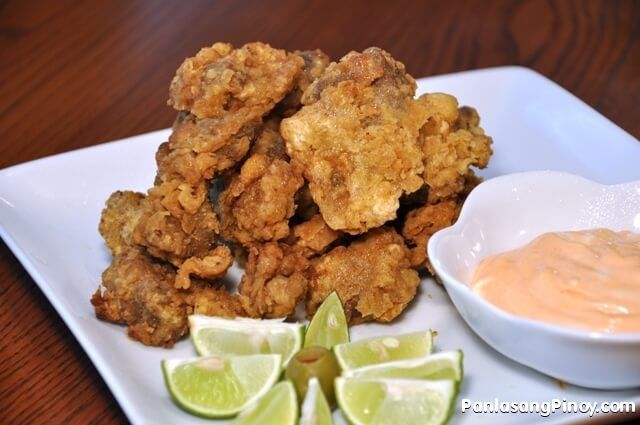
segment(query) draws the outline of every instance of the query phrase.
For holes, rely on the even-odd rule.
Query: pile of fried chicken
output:
[[[491,140],[479,126],[479,116],[472,107],[459,107],[454,97],[436,92],[415,98],[416,84],[403,65],[380,48],[372,47],[360,53],[351,52],[334,64],[320,50],[289,53],[259,42],[237,47],[218,42],[183,62],[171,83],[169,104],[179,111],[170,137],[156,152],[157,172],[153,186],[145,194],[121,190],[109,196],[98,228],[114,258],[91,301],[99,318],[127,325],[129,335],[145,344],[170,347],[188,332],[187,316],[193,313],[229,317],[273,318],[291,316],[302,301],[310,317],[328,294],[337,290],[351,324],[367,321],[388,322],[397,317],[414,297],[420,281],[419,271],[431,269],[426,256],[426,242],[434,232],[453,223],[468,192],[479,181],[470,167],[485,168],[491,155]],[[236,291],[230,291],[220,282],[235,260],[246,269]]]

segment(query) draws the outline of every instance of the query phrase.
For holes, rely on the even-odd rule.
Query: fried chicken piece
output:
[[[223,235],[228,239],[240,243],[245,246],[255,243],[284,239],[289,233],[289,220],[295,212],[295,195],[304,183],[302,176],[287,160],[281,158],[284,153],[283,144],[278,132],[265,127],[253,150],[254,152],[243,164],[239,174],[233,177],[229,186],[219,197],[219,203]]]
[[[260,120],[256,119],[247,121],[243,117],[229,115],[218,118],[197,119],[192,113],[180,112],[173,126],[173,132],[165,149],[157,155],[158,171],[155,184],[175,180],[180,180],[191,185],[195,185],[233,167],[246,155],[259,129]]]
[[[310,219],[297,225],[292,228],[291,234],[287,241],[292,248],[292,250],[297,252],[307,258],[311,258],[326,251],[330,246],[340,238],[340,233],[330,228],[319,213]]]
[[[178,269],[175,281],[175,287],[185,289],[191,287],[191,274],[202,278],[214,280],[224,277],[227,271],[233,264],[234,258],[229,248],[225,246],[218,246],[202,258],[193,256],[184,261]]]
[[[266,317],[270,318],[287,317],[293,314],[298,303],[303,300],[307,290],[309,261],[302,254],[292,251],[288,245],[275,242],[270,242],[250,247],[245,274],[242,278],[239,288],[240,301],[247,314],[252,317]]]
[[[319,78],[330,62],[330,58],[323,52],[319,49],[306,51],[297,51],[293,53],[303,59],[304,65],[293,89],[283,100],[276,109],[276,113],[282,117],[289,117],[299,110],[302,105],[301,100],[304,91],[318,78]]]
[[[479,125],[479,116],[473,108],[465,107],[459,108],[455,97],[441,93],[424,94],[417,100],[427,108],[428,120],[421,131],[421,136],[425,162],[424,175],[424,180],[429,186],[429,202],[434,203],[462,192],[471,172],[470,167],[485,168],[492,153],[491,147],[492,139],[484,134],[484,130]]]
[[[210,185],[209,181],[223,171],[232,167],[246,155],[264,116],[293,88],[304,62],[301,58],[261,43],[250,43],[236,50],[227,44],[218,43],[209,48],[202,49],[195,57],[187,59],[180,67],[171,85],[169,103],[181,111],[179,115],[168,143],[161,146],[157,154],[158,171],[154,187],[148,191],[143,214],[136,229],[136,242],[148,248],[151,255],[170,261],[177,266],[194,255],[201,259],[213,255],[209,252],[216,241],[218,225],[215,213],[207,201]],[[203,269],[190,267],[190,271]]]
[[[226,43],[217,43],[210,47],[202,49],[196,56],[185,60],[178,70],[170,86],[170,103],[176,110],[188,110],[199,118],[207,118],[218,117],[230,113],[245,117],[250,120],[264,116],[291,90],[304,64],[304,60],[300,56],[288,53],[283,50],[275,49],[267,44],[257,42],[247,44],[238,49],[233,49],[231,45]]]
[[[402,234],[411,248],[410,262],[412,267],[416,269],[427,267],[430,272],[434,275],[434,271],[427,259],[427,252],[426,250],[428,241],[433,234],[438,231],[453,224],[459,212],[461,202],[456,199],[449,199],[417,208],[409,212],[404,222]]]
[[[133,236],[134,231],[142,213],[142,205],[145,195],[137,192],[127,191],[116,191],[110,195],[102,212],[99,227],[99,231],[112,255],[117,255],[134,245]]]
[[[353,234],[358,234],[379,226],[396,217],[400,195],[418,190],[422,184],[423,160],[418,140],[419,130],[427,119],[424,106],[413,98],[416,86],[414,79],[406,73],[403,65],[379,48],[370,48],[361,53],[351,52],[338,63],[331,64],[317,80],[309,86],[302,98],[304,107],[293,116],[282,121],[281,131],[293,162],[301,165],[312,196],[325,220],[331,228]]]
[[[284,142],[279,132],[280,120],[278,117],[271,117],[263,122],[260,134],[252,146],[249,155],[263,155],[272,160],[278,159],[284,161],[289,161]]]
[[[233,258],[228,247],[220,246],[212,249],[211,245],[217,231],[217,219],[211,213],[211,206],[207,205],[205,214],[210,215],[208,220],[202,214],[198,214],[194,223],[195,227],[189,235],[189,243],[175,243],[175,238],[181,238],[186,237],[182,229],[163,226],[155,226],[156,231],[164,230],[147,237],[147,241],[157,241],[151,250],[158,246],[162,248],[165,241],[170,241],[168,246],[187,246],[196,251],[185,253],[177,252],[175,256],[168,257],[179,268],[175,284],[179,288],[189,288],[191,274],[210,279],[216,279],[222,277],[233,262]],[[135,246],[135,229],[144,214],[144,206],[145,196],[139,193],[118,191],[113,193],[108,200],[102,214],[99,230],[113,256],[117,255]],[[166,220],[160,220],[163,225],[169,224],[176,220],[170,217]],[[167,258],[164,251],[159,251],[155,257]],[[189,257],[186,261],[181,260],[185,255]]]
[[[131,338],[138,340],[147,345],[156,345],[170,347],[188,331],[187,316],[193,313],[209,314],[226,317],[233,317],[244,313],[237,298],[227,293],[226,288],[217,288],[202,281],[196,281],[189,291],[174,289],[175,270],[170,264],[156,261],[140,248],[129,248],[117,254],[112,263],[103,274],[103,288],[99,288],[92,297],[91,302],[95,308],[96,315],[101,319],[128,325],[128,333]]]
[[[336,291],[342,300],[346,316],[351,324],[368,321],[388,322],[397,317],[414,297],[420,280],[417,272],[410,267],[410,253],[403,240],[392,228],[385,227],[371,230],[347,247],[340,246],[312,261],[311,274],[306,307],[307,316],[311,317],[321,303],[331,292]]]
[[[178,216],[172,214],[166,206],[171,198],[171,193],[166,197],[162,196],[165,186],[156,186],[150,190],[148,195],[143,204],[144,210],[134,233],[134,240],[138,244],[146,247],[151,255],[157,258],[166,260],[179,267],[185,260],[191,257],[205,257],[217,242],[219,230],[219,222],[211,204],[207,201],[202,203],[194,214],[179,213]]]

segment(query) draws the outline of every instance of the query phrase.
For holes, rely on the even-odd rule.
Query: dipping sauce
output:
[[[512,314],[549,323],[602,332],[640,332],[640,234],[626,231],[616,232],[606,229],[583,230],[585,231],[549,233],[540,236],[522,248],[486,258],[479,265],[474,274],[471,285],[474,291],[495,305]]]

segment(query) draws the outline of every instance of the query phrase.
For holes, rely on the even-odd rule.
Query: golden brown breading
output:
[[[284,142],[279,132],[280,120],[278,117],[271,117],[263,122],[260,133],[251,148],[249,154],[250,156],[258,154],[264,155],[273,160],[278,159],[285,161],[289,161]]]
[[[191,287],[191,274],[206,279],[214,280],[224,277],[227,271],[233,264],[234,258],[229,248],[225,246],[219,246],[207,253],[207,255],[201,258],[193,256],[184,261],[178,269],[175,281],[175,287],[185,289]]]
[[[219,289],[201,281],[196,282],[189,291],[174,289],[175,270],[170,264],[156,261],[140,248],[129,248],[116,255],[112,263],[103,274],[103,289],[99,288],[94,294],[91,301],[99,318],[118,323],[127,324],[129,336],[147,345],[159,345],[170,347],[188,331],[187,316],[193,313],[204,313],[227,317],[233,317],[244,313],[237,299],[227,293],[224,288]]]
[[[151,255],[157,258],[164,259],[177,266],[181,265],[183,261],[193,256],[204,257],[216,243],[219,230],[219,225],[217,217],[210,202],[203,202],[193,215],[182,212],[173,215],[167,206],[172,198],[173,193],[166,197],[161,196],[166,186],[156,186],[151,189],[143,205],[144,211],[134,233],[136,243],[146,247]]]
[[[311,258],[326,251],[330,246],[340,238],[340,233],[330,228],[323,219],[321,215],[317,214],[310,219],[294,226],[287,242],[291,247],[292,250],[297,252],[307,258]]]
[[[194,279],[195,283],[189,291],[187,297],[189,304],[193,306],[193,314],[198,314],[221,317],[232,318],[241,316],[243,317],[248,316],[244,310],[237,294],[230,294],[226,288],[222,286],[214,286],[206,282]]]
[[[318,49],[306,51],[297,51],[293,53],[299,56],[304,60],[304,65],[293,89],[276,108],[276,113],[282,117],[289,117],[299,110],[302,105],[301,99],[304,92],[323,72],[330,62],[330,58],[325,53]]]
[[[275,242],[270,242],[250,247],[245,274],[242,278],[239,288],[240,300],[244,309],[249,316],[274,318],[291,316],[294,312],[297,305],[305,296],[308,282],[308,273],[309,262],[304,256],[291,250],[287,245]]]
[[[121,253],[125,250],[134,245],[133,237],[133,233],[142,213],[142,203],[145,196],[141,193],[129,191],[116,191],[110,195],[102,212],[99,227],[99,231],[112,255],[116,255]]]
[[[426,108],[429,119],[421,131],[421,137],[425,163],[424,174],[424,180],[429,186],[429,202],[433,202],[456,195],[464,190],[466,180],[472,166],[483,168],[487,165],[492,152],[491,147],[492,139],[484,134],[484,130],[479,125],[479,117],[475,110],[468,107],[458,108],[457,100],[452,96],[441,93],[433,93],[421,96],[419,100]]]
[[[99,230],[115,258],[103,275],[103,285],[91,298],[98,318],[128,325],[128,335],[146,344],[170,346],[188,331],[187,316],[194,313],[231,317],[242,315],[258,318],[290,317],[304,299],[309,317],[334,289],[340,295],[350,324],[366,321],[389,322],[399,315],[415,295],[420,279],[416,270],[428,265],[425,248],[432,233],[454,222],[461,202],[478,180],[470,167],[485,167],[491,152],[491,141],[479,126],[479,116],[473,108],[459,107],[454,97],[436,93],[414,99],[416,83],[402,65],[379,47],[350,53],[334,64],[320,50],[289,53],[262,43],[250,43],[237,49],[220,42],[183,61],[171,84],[169,104],[179,111],[170,137],[156,152],[157,171],[154,185],[146,195],[133,192],[115,192],[103,211]],[[233,262],[232,249],[246,269],[235,296],[218,282]],[[400,217],[392,225],[402,231],[404,238],[385,223]],[[230,248],[221,244],[221,236],[234,243]]]
[[[303,184],[303,179],[299,171],[294,168],[286,161],[277,157],[282,151],[276,147],[283,145],[278,132],[265,127],[254,152],[245,162],[237,175],[232,178],[229,187],[219,196],[219,203],[223,234],[225,238],[246,246],[251,244],[282,239],[289,235],[289,220],[295,212],[294,196]],[[272,140],[271,143],[260,141],[262,139]]]
[[[231,45],[219,43],[186,60],[178,71],[171,85],[169,103],[180,111],[168,143],[161,145],[156,156],[158,167],[155,183],[146,196],[115,195],[103,216],[103,232],[110,248],[116,256],[111,266],[104,274],[105,293],[97,292],[92,299],[98,315],[104,319],[129,323],[129,334],[147,344],[170,345],[186,332],[186,315],[200,308],[210,313],[228,315],[243,312],[237,297],[230,296],[224,289],[216,290],[192,275],[214,279],[224,274],[233,261],[229,249],[215,246],[219,229],[217,217],[208,199],[209,181],[221,172],[232,167],[246,155],[264,116],[294,87],[304,62],[301,58],[261,43],[248,44],[239,49],[233,49]],[[172,265],[152,260],[149,254],[180,267],[177,274]],[[132,239],[137,244],[148,248],[129,248]],[[291,194],[292,199],[298,187]]]
[[[168,260],[176,265],[193,256],[203,258],[210,255],[211,245],[215,243],[218,225],[214,210],[208,205],[209,180],[233,166],[245,156],[263,117],[292,89],[303,65],[301,58],[261,43],[251,43],[234,50],[230,45],[220,43],[200,51],[196,57],[187,59],[179,69],[172,83],[170,104],[181,111],[174,126],[174,131],[168,143],[161,146],[157,155],[158,171],[154,187],[149,190],[143,215],[136,231],[136,242],[148,248],[151,255]]]
[[[190,110],[197,118],[207,118],[218,117],[230,113],[243,116],[249,121],[266,115],[292,88],[305,62],[301,57],[272,47],[267,44],[256,42],[247,44],[237,50],[227,43],[216,43],[211,47],[202,49],[195,57],[186,59],[177,71],[170,88],[170,103],[176,110]]]
[[[331,64],[324,72],[304,93],[302,101],[305,106],[293,116],[282,121],[281,130],[287,146],[287,151],[294,162],[300,165],[309,184],[311,194],[325,220],[332,229],[357,234],[381,225],[396,217],[400,195],[418,190],[422,184],[423,162],[417,136],[426,119],[425,107],[413,98],[416,86],[413,78],[406,73],[403,65],[379,48],[369,48],[362,53],[351,52],[338,63]]]
[[[388,322],[397,317],[414,297],[420,280],[417,272],[410,267],[410,253],[403,240],[393,229],[384,227],[370,231],[347,247],[340,246],[313,261],[307,299],[307,316],[311,317],[321,303],[331,292],[336,291],[343,303],[348,320],[352,323],[368,321]]]
[[[428,241],[433,234],[438,231],[453,224],[458,214],[461,202],[456,199],[451,199],[417,208],[409,212],[405,219],[402,234],[411,248],[411,254],[410,258],[412,267],[419,269],[426,266],[433,275],[434,272],[428,261],[426,249]]]
[[[228,115],[218,118],[196,119],[194,115],[182,112],[178,114],[173,126],[173,133],[170,137],[166,150],[162,151],[162,157],[158,159],[158,172],[156,178],[156,184],[172,181],[177,179],[193,185],[212,178],[219,173],[232,167],[246,155],[252,142],[255,138],[260,121],[256,120],[248,121],[237,115]]]

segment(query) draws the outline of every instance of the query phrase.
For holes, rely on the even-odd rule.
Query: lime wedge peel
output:
[[[291,358],[302,346],[304,340],[305,330],[304,324],[298,323],[286,323],[279,319],[266,320],[241,318],[235,319],[228,319],[199,315],[191,315],[189,321],[191,340],[196,351],[200,355],[215,355],[281,354],[283,359],[283,367],[285,367]]]
[[[274,386],[263,396],[246,407],[231,423],[231,425],[295,425],[298,419],[298,405],[295,390],[291,382],[287,381],[283,381]]]
[[[436,380],[443,379],[450,379],[456,382],[461,382],[463,375],[463,355],[461,350],[454,350],[429,355],[418,358],[404,360],[400,360],[366,366],[360,368],[348,370],[343,372],[343,377],[378,378],[426,379]]]
[[[339,364],[344,371],[370,365],[400,360],[424,357],[430,354],[433,346],[433,336],[431,330],[397,335],[382,336],[365,339],[354,342],[336,345],[333,349]]]
[[[161,364],[167,388],[172,397],[179,406],[188,412],[207,418],[221,418],[233,416],[262,396],[276,383],[281,373],[281,356],[277,354],[260,354],[244,356],[211,356],[192,359],[183,359],[163,360]]]
[[[299,425],[332,425],[332,417],[331,410],[320,385],[318,379],[314,377],[309,380],[307,392],[301,408],[301,413]]]
[[[335,345],[349,342],[349,331],[347,322],[341,300],[336,292],[332,292],[322,303],[315,313],[307,329],[304,345],[305,347],[314,346],[321,346],[330,349]]]
[[[419,380],[397,379],[347,378],[342,377],[336,379],[335,385],[338,403],[344,414],[351,424],[360,425],[398,423],[398,419],[402,418],[402,423],[418,423],[422,425],[433,425],[447,423],[452,413],[459,386],[452,380]]]

